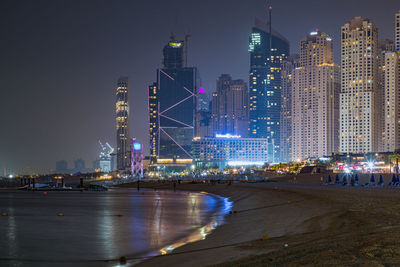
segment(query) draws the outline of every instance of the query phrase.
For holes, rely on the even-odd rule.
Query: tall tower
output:
[[[249,95],[250,99],[249,106],[249,115],[250,119],[249,128],[249,136],[252,138],[268,138],[268,162],[279,162],[280,151],[280,125],[281,91],[282,86],[281,79],[282,62],[286,59],[289,54],[289,43],[287,39],[272,29],[271,22],[266,24],[256,18],[255,26],[252,29],[251,35],[249,39],[250,64],[249,83]]]
[[[345,153],[365,153],[378,151],[382,133],[382,108],[381,103],[382,93],[379,89],[379,77],[378,68],[379,64],[378,51],[378,31],[376,26],[369,19],[365,19],[361,17],[356,17],[352,19],[341,28],[342,39],[341,46],[341,56],[342,80],[340,98],[340,152]]]
[[[384,53],[385,58],[384,73],[385,78],[384,87],[384,93],[385,91],[384,100],[384,110],[385,114],[384,125],[384,133],[383,152],[393,152],[398,149],[400,149],[400,80],[400,51],[397,52],[388,52]]]
[[[129,112],[128,91],[129,81],[128,77],[120,77],[117,82],[116,97],[116,126],[117,134],[116,138],[117,144],[117,152],[116,150],[117,158],[117,169],[122,171],[129,170],[130,166],[129,141]]]
[[[248,137],[248,102],[249,100],[247,84],[242,80],[232,80],[231,76],[223,73],[217,81],[217,91],[213,94],[212,103],[212,110],[213,128],[214,134],[227,134],[240,135],[243,137]]]
[[[292,112],[292,160],[299,160],[310,158],[318,158],[338,151],[339,115],[339,107],[338,102],[340,87],[339,67],[333,63],[333,46],[331,37],[322,32],[316,31],[310,33],[305,39],[300,40],[300,67],[296,68],[293,73]]]
[[[400,51],[400,10],[395,16],[395,37],[396,51]]]
[[[281,106],[280,123],[280,162],[290,162],[292,159],[292,95],[292,83],[293,73],[298,66],[299,68],[299,57],[298,53],[293,55],[289,56],[287,60],[283,61],[282,66],[281,78],[282,80]]]
[[[196,106],[197,84],[197,69],[193,67],[183,67],[183,54],[184,42],[175,40],[172,35],[171,39],[164,48],[163,53],[164,54],[163,67],[157,70],[157,82],[149,87],[149,106],[150,128],[150,151],[153,164],[159,160],[165,162],[188,162],[192,160],[191,151],[191,145],[194,133]]]

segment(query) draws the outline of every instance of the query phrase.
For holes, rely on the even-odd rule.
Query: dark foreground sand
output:
[[[175,250],[170,254],[149,259],[137,266],[306,266],[400,266],[400,188],[360,188],[332,186],[320,186],[321,175],[304,175],[298,176],[294,182],[293,177],[277,178],[275,182],[253,184],[215,185],[198,185],[186,184],[178,185],[176,189],[204,191],[231,198],[234,203],[233,209],[236,213],[227,215],[227,224],[217,228],[204,240],[186,245]],[[172,188],[171,184],[165,184],[157,187]],[[262,236],[270,236],[266,240],[262,240]]]

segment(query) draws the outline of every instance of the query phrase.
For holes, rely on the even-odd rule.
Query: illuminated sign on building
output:
[[[223,134],[216,134],[216,138],[241,138],[241,136],[239,135]]]
[[[134,150],[136,151],[140,151],[141,149],[141,143],[134,143],[133,146],[134,146]]]
[[[182,46],[183,44],[179,42],[171,42],[168,44],[172,47],[174,47],[178,48]]]

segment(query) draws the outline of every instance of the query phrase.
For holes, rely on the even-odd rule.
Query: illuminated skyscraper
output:
[[[385,52],[385,56],[384,75],[385,73],[384,102],[385,121],[384,130],[384,139],[383,152],[393,152],[398,149],[400,149],[400,51],[398,52]]]
[[[370,20],[359,17],[355,17],[343,26],[341,30],[342,35],[341,50],[341,66],[342,70],[341,74],[342,80],[340,98],[340,152],[345,153],[361,153],[376,152],[380,149],[379,145],[382,139],[383,126],[382,117],[382,98],[383,90],[379,90],[379,80],[380,78],[378,70],[379,65],[378,40],[378,31],[376,26]]]
[[[157,69],[157,82],[149,87],[149,105],[150,127],[150,149],[152,162],[156,162],[161,160],[164,162],[188,162],[192,160],[191,151],[191,145],[194,134],[196,108],[197,80],[197,70],[193,67],[183,67],[183,53],[184,41],[177,41],[172,37],[170,41],[164,48],[164,53],[163,68]]]
[[[249,137],[254,138],[268,138],[268,162],[278,162],[280,154],[280,132],[281,92],[282,87],[281,80],[281,76],[282,62],[286,59],[289,54],[289,44],[288,40],[274,30],[273,31],[270,22],[268,25],[257,19],[252,31],[249,42],[250,62],[249,89],[250,100],[249,107],[250,124],[249,125]]]
[[[333,63],[333,46],[331,37],[322,32],[316,31],[310,33],[305,39],[300,40],[300,66],[294,70],[292,80],[292,160],[301,160],[311,158],[318,158],[338,151],[339,117],[339,98],[340,86],[339,67]]]
[[[212,100],[212,112],[213,128],[214,134],[228,134],[239,135],[246,138],[248,135],[249,115],[248,114],[249,98],[247,84],[242,80],[232,80],[231,76],[223,73],[217,81],[217,89],[215,93],[213,93]]]
[[[400,12],[395,15],[395,46],[390,42],[386,41],[385,44],[386,52],[382,53],[381,59],[383,58],[382,68],[384,91],[384,129],[383,152],[392,152],[400,149]]]
[[[128,77],[120,77],[117,83],[116,96],[116,125],[117,135],[116,139],[117,143],[117,169],[122,171],[130,169],[130,164],[129,141],[129,111],[128,92],[128,88],[129,84]]]
[[[293,73],[295,69],[299,66],[299,55],[295,54],[288,57],[289,58],[282,63],[282,70],[281,74],[282,84],[281,105],[280,126],[280,162],[290,162],[292,159],[292,83]]]

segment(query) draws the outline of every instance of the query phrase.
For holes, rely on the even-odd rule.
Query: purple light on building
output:
[[[205,89],[203,88],[199,88],[198,94],[199,93],[200,94],[204,94],[205,93]]]

